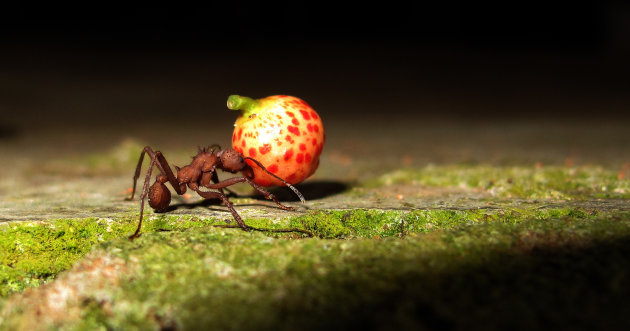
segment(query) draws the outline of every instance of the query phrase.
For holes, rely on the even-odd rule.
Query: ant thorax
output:
[[[193,158],[193,160],[190,165],[201,170],[201,172],[213,172],[217,166],[219,162],[219,158],[214,153],[208,152],[201,152]]]

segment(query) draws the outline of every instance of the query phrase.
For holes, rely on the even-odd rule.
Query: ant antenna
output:
[[[298,196],[302,203],[306,203],[305,199],[301,193],[293,186],[287,182],[283,179],[277,176],[269,171],[258,161],[250,157],[245,157],[243,158],[248,159],[252,161],[258,165],[262,169],[267,173],[277,179],[281,181],[286,185]]]

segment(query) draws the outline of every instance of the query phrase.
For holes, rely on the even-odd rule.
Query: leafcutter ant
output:
[[[133,179],[133,188],[130,196],[126,200],[132,200],[136,190],[136,184],[140,174],[144,157],[147,153],[151,160],[145,179],[142,191],[139,222],[135,233],[128,238],[133,239],[139,237],[142,224],[145,199],[148,195],[149,204],[155,211],[162,212],[167,210],[171,201],[171,193],[165,184],[169,183],[178,195],[183,195],[190,188],[202,197],[208,199],[220,199],[227,207],[240,228],[247,231],[253,228],[246,225],[225,194],[224,189],[238,183],[247,183],[268,199],[272,200],[281,208],[285,210],[293,210],[293,208],[282,204],[274,195],[253,182],[254,172],[245,160],[250,160],[266,172],[280,180],[296,194],[302,202],[306,202],[303,195],[294,187],[284,180],[270,172],[258,161],[250,157],[245,157],[234,149],[228,149],[222,150],[217,144],[205,148],[198,147],[198,153],[193,158],[190,164],[180,168],[176,166],[177,176],[175,176],[162,153],[146,146],[141,153]],[[242,176],[235,177],[219,181],[217,173],[218,169],[231,173],[241,172]],[[284,232],[302,232],[311,235],[309,231],[297,229],[276,229],[267,231]],[[155,181],[149,188],[149,184],[154,166],[160,170],[160,174],[156,176]],[[217,191],[200,190],[201,188],[209,189]]]

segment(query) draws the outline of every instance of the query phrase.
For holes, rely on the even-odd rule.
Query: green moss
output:
[[[60,272],[69,268],[91,250],[94,245],[106,242],[115,238],[125,238],[135,230],[136,222],[131,220],[88,219],[62,219],[45,222],[33,223],[15,223],[0,227],[0,296],[21,291],[27,287],[37,286],[53,278]],[[544,219],[562,217],[572,217],[583,219],[595,216],[581,210],[569,209],[467,210],[463,211],[441,210],[398,211],[358,210],[321,211],[282,220],[256,219],[246,219],[248,225],[259,228],[277,229],[290,227],[309,230],[317,237],[327,239],[345,239],[403,237],[408,234],[450,230],[469,225],[491,222],[517,223],[529,219]],[[191,217],[160,215],[145,219],[142,231],[147,234],[154,232],[180,232],[190,230],[187,235],[193,236],[193,232],[208,231],[215,225],[225,223],[214,220],[203,220]],[[305,234],[297,233],[282,234],[269,232],[265,236],[291,238],[303,238]],[[240,229],[226,229],[224,233],[241,233]]]
[[[630,179],[619,179],[617,172],[599,167],[587,166],[571,168],[550,166],[534,167],[501,167],[485,165],[469,166],[454,165],[440,166],[431,165],[421,169],[414,169],[400,170],[385,174],[377,179],[366,183],[367,187],[378,187],[403,183],[410,183],[418,185],[434,187],[458,187],[464,189],[480,189],[496,197],[540,199],[608,198],[630,198]]]
[[[409,233],[425,233],[435,231],[448,231],[459,227],[490,222],[500,222],[510,224],[514,224],[532,219],[537,220],[543,220],[552,218],[571,217],[582,219],[596,217],[598,213],[593,210],[584,210],[577,208],[506,208],[502,209],[443,210],[439,209],[405,211],[363,210],[365,209],[326,211],[319,211],[303,216],[290,219],[291,226],[296,227],[302,226],[306,229],[311,231],[321,238],[334,239],[372,238],[403,237]]]
[[[136,266],[113,292],[114,307],[108,312],[99,305],[85,305],[82,325],[116,328],[156,328],[170,325],[186,329],[206,328],[223,329],[313,329],[381,326],[390,328],[492,326],[499,328],[513,324],[537,328],[543,325],[578,326],[588,318],[577,315],[571,301],[580,298],[579,312],[614,315],[620,308],[606,312],[610,305],[596,306],[605,300],[619,300],[630,288],[624,281],[618,287],[598,286],[596,290],[589,290],[587,280],[592,277],[608,282],[630,270],[627,264],[613,264],[625,260],[622,254],[630,246],[617,243],[630,235],[630,215],[626,213],[612,215],[594,215],[578,210],[553,210],[542,214],[532,211],[521,213],[525,219],[506,221],[497,214],[496,219],[484,220],[485,213],[412,213],[401,217],[424,219],[418,223],[436,222],[435,228],[452,230],[427,233],[409,233],[402,239],[397,236],[376,240],[359,238],[355,240],[273,239],[263,234],[215,228],[199,228],[194,231],[159,232],[144,236],[137,241],[115,240],[101,244],[100,249],[116,254]],[[349,234],[366,228],[363,219],[377,219],[375,211],[361,211],[356,215],[332,212],[328,216],[343,220]],[[536,315],[539,310],[554,310],[544,322]],[[465,221],[480,222],[473,227]]]
[[[72,322],[77,328],[158,328],[163,327],[233,329],[280,329],[373,327],[402,328],[464,328],[477,324],[501,329],[514,324],[537,328],[543,326],[582,326],[588,314],[613,315],[629,305],[608,305],[601,302],[616,302],[630,292],[626,253],[630,253],[630,212],[598,212],[577,208],[532,209],[519,208],[503,210],[418,210],[414,211],[332,210],[279,220],[247,219],[248,224],[263,227],[304,226],[320,238],[303,238],[299,235],[253,232],[213,227],[216,222],[162,215],[146,221],[143,236],[132,242],[125,238],[134,230],[135,222],[97,219],[67,220],[5,226],[0,233],[3,250],[3,270],[22,270],[24,277],[43,281],[69,266],[94,246],[99,253],[117,256],[128,262],[128,271],[121,276],[120,286],[109,290],[110,306],[94,298],[81,303],[81,320]],[[541,325],[540,310],[554,311]],[[19,318],[17,314],[5,318],[9,321]],[[16,291],[3,283],[5,291]],[[577,300],[582,303],[579,307],[571,304]]]
[[[94,245],[116,238],[125,237],[134,232],[137,223],[133,221],[87,218],[89,219],[63,219],[32,223],[21,223],[3,224],[0,228],[0,297],[5,296],[11,293],[21,291],[27,287],[37,286],[53,278],[60,272],[68,269],[78,260],[90,251]],[[143,226],[144,232],[179,230],[195,227],[205,226],[205,222],[192,219],[162,215],[146,221]]]

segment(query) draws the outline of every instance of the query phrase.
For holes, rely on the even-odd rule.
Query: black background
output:
[[[0,72],[4,77],[0,106],[5,125],[25,126],[25,117],[33,118],[28,126],[36,125],[38,118],[66,123],[88,118],[106,119],[122,113],[131,120],[148,116],[159,117],[182,108],[194,115],[213,107],[222,109],[228,94],[236,93],[258,97],[280,93],[302,96],[324,112],[349,114],[411,113],[425,117],[477,118],[486,119],[524,118],[615,119],[627,116],[629,103],[630,7],[620,1],[590,3],[525,1],[489,3],[451,1],[428,4],[395,2],[357,3],[288,1],[260,3],[233,2],[216,5],[184,5],[154,4],[110,7],[106,4],[61,5],[52,3],[28,7],[15,4],[3,6],[0,16],[1,59]],[[57,91],[57,99],[47,99],[44,90]],[[129,92],[114,90],[116,84]],[[92,101],[80,103],[81,96]],[[63,89],[64,84],[75,88]]]
[[[621,31],[627,24],[628,6],[620,2],[597,2],[589,4],[571,2],[531,1],[496,3],[450,1],[427,4],[389,1],[370,4],[320,1],[311,3],[281,2],[206,4],[187,7],[162,4],[111,7],[91,4],[76,5],[40,4],[35,6],[3,5],[2,16],[2,40],[11,43],[41,43],[82,46],[107,45],[116,47],[139,43],[149,46],[161,45],[170,49],[215,49],[231,43],[234,38],[244,38],[248,41],[288,44],[306,44],[314,42],[339,42],[351,47],[353,43],[395,42],[416,48],[427,48],[451,46],[485,50],[612,51],[615,42],[627,42],[627,35],[618,35],[629,31]]]

